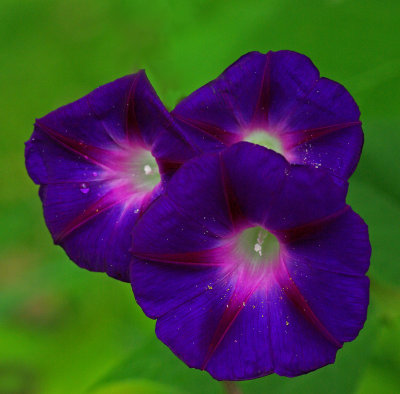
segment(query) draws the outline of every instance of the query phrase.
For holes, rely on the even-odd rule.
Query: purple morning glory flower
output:
[[[358,162],[363,144],[363,135],[358,107],[346,89],[338,83],[320,76],[318,70],[306,56],[290,51],[270,52],[266,54],[252,52],[243,56],[222,73],[218,78],[202,87],[180,102],[174,110],[173,114],[189,139],[202,150],[218,149],[243,140],[263,145],[282,153],[290,163],[305,164],[326,169],[339,177],[348,178],[353,172]]]
[[[353,341],[365,322],[369,297],[369,279],[364,275],[369,267],[370,247],[367,227],[363,221],[345,202],[348,182],[313,167],[289,164],[283,156],[263,147],[245,142],[240,142],[225,150],[205,155],[187,162],[173,176],[162,195],[154,201],[137,223],[133,231],[133,253],[135,257],[131,265],[131,281],[136,300],[148,316],[157,320],[156,331],[159,338],[181,359],[191,367],[207,370],[214,378],[221,380],[251,379],[273,373],[286,376],[303,374],[334,362],[336,353],[346,341]]]
[[[103,271],[116,278],[129,281],[128,267],[131,256],[129,252],[132,227],[151,201],[160,194],[166,181],[182,163],[195,154],[193,150],[176,130],[171,116],[161,103],[143,72],[125,77],[103,86],[77,101],[61,108],[36,121],[32,137],[26,144],[26,167],[33,181],[40,185],[40,195],[43,205],[45,220],[55,242],[63,247],[71,259],[80,266],[93,271]]]

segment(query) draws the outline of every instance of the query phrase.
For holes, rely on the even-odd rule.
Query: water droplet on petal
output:
[[[97,177],[98,173],[97,172],[93,172],[93,176],[96,177]]]
[[[80,183],[80,190],[83,194],[87,194],[90,190],[90,188],[88,187],[86,183],[82,183],[81,185]]]

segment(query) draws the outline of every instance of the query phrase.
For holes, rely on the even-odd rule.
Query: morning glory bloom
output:
[[[346,203],[347,181],[357,165],[363,144],[359,108],[344,87],[319,75],[318,71],[307,57],[290,51],[261,53],[254,52],[243,56],[219,77],[182,100],[170,114],[160,101],[143,72],[127,76],[99,88],[88,95],[37,120],[31,139],[26,144],[26,167],[33,181],[38,184],[46,222],[55,243],[61,245],[73,261],[83,268],[104,272],[117,279],[131,282],[136,299],[147,315],[157,321],[156,334],[174,353],[191,367],[207,370],[214,378],[222,380],[250,379],[273,373],[288,376],[303,374],[334,362],[337,350],[357,336],[366,318],[369,295],[369,281],[365,274],[369,267],[370,249],[367,226]]]
[[[359,159],[363,138],[357,105],[341,85],[320,77],[317,70],[305,56],[289,51],[263,54],[253,52],[242,57],[219,77],[186,98],[169,114],[157,96],[143,72],[125,77],[99,88],[81,99],[57,110],[36,121],[33,135],[26,145],[26,166],[31,177],[39,186],[46,222],[55,242],[63,247],[71,259],[82,267],[95,271],[104,271],[116,278],[127,281],[132,228],[150,203],[160,194],[167,181],[180,165],[189,159],[204,152],[223,149],[242,140],[269,147],[282,154],[289,162],[309,165],[328,170],[345,179],[352,173]]]
[[[252,52],[243,56],[222,73],[219,77],[194,92],[178,104],[172,113],[190,141],[202,150],[215,150],[242,141],[254,142],[282,153],[289,162],[309,165],[327,170],[339,177],[348,178],[354,171],[359,159],[363,143],[363,136],[358,107],[346,89],[338,83],[320,76],[319,72],[310,59],[303,55],[289,51],[270,52],[266,54]]]
[[[136,300],[148,316],[157,320],[156,335],[181,359],[191,367],[207,370],[217,380],[238,380],[255,378],[272,373],[290,377],[303,374],[334,362],[336,354],[343,344],[356,338],[365,321],[369,299],[369,280],[366,276],[370,258],[370,245],[366,223],[346,204],[347,181],[310,166],[290,164],[283,156],[269,149],[246,142],[239,142],[224,150],[203,155],[184,164],[169,181],[164,193],[150,205],[133,230],[133,260],[131,266],[131,281]]]
[[[80,266],[93,271],[103,271],[116,278],[129,281],[128,269],[131,256],[129,252],[132,227],[151,201],[159,195],[168,179],[181,164],[196,153],[173,126],[173,120],[156,95],[143,71],[114,81],[95,90],[88,95],[37,120],[31,139],[26,144],[26,167],[33,181],[40,185],[40,197],[43,203],[45,220],[55,242],[63,247],[71,259]]]

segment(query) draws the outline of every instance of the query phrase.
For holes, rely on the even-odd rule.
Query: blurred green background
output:
[[[369,225],[373,251],[371,270],[371,300],[368,319],[358,338],[340,351],[335,364],[298,378],[290,379],[273,376],[239,384],[243,393],[400,393],[400,157],[400,1],[363,0],[259,1],[253,0],[154,0],[150,1],[94,0],[86,1],[0,0],[0,191],[0,393],[132,393],[222,393],[225,387],[202,372],[191,370],[173,356],[166,347],[155,340],[154,325],[135,304],[129,285],[77,268],[52,241],[43,221],[37,190],[24,171],[23,142],[29,138],[35,118],[78,98],[100,85],[144,67],[161,98],[171,110],[178,100],[216,76],[241,55],[251,50],[290,49],[310,56],[323,75],[345,84],[360,105],[366,140],[361,162],[351,181],[349,200]]]

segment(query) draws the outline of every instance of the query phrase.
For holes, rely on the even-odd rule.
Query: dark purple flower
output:
[[[345,88],[332,80],[321,78],[317,69],[306,56],[290,51],[278,51],[265,54],[254,52],[246,54],[227,69],[216,79],[197,90],[177,105],[173,113],[188,138],[202,150],[218,149],[243,140],[257,143],[274,149],[283,154],[290,163],[306,164],[327,169],[337,176],[348,178],[354,170],[359,159],[363,143],[363,133],[359,119],[360,113],[356,104]]]
[[[221,380],[237,380],[255,378],[275,372],[280,375],[293,376],[309,372],[334,361],[337,350],[357,336],[365,321],[369,296],[369,281],[365,274],[369,266],[370,250],[367,227],[363,221],[345,202],[347,182],[310,166],[291,165],[280,154],[244,141],[218,153],[210,153],[185,163],[169,182],[164,193],[150,205],[133,230],[133,253],[135,257],[131,266],[131,281],[136,300],[148,316],[157,320],[156,331],[159,338],[180,358],[191,367],[207,370],[215,378]]]
[[[59,109],[36,121],[33,135],[26,145],[26,166],[30,176],[40,187],[40,194],[43,204],[45,220],[55,242],[63,247],[71,259],[80,266],[95,271],[104,271],[113,277],[129,281],[128,269],[130,258],[131,231],[134,224],[149,204],[162,190],[165,182],[180,165],[195,153],[173,126],[173,120],[156,95],[144,73],[140,72],[134,75],[127,76],[99,88],[77,101]]]

